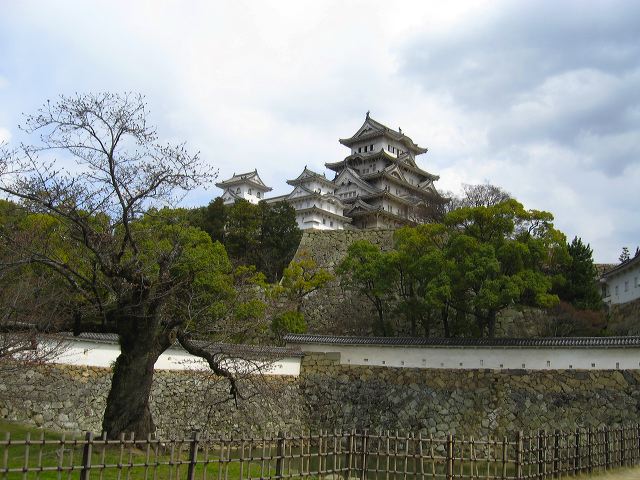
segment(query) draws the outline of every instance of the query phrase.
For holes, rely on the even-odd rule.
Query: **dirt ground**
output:
[[[576,477],[576,480],[640,480],[640,467],[633,467],[635,468],[617,470],[613,472],[609,473],[595,474],[591,476],[582,476]]]

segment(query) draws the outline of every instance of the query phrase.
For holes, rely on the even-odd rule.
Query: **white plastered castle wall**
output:
[[[629,302],[634,300],[640,298],[640,262],[636,262],[627,269],[622,270],[607,277],[605,281],[608,295],[604,296],[603,300],[607,303],[612,304],[620,304]]]
[[[110,343],[87,340],[72,340],[67,340],[67,347],[61,355],[51,362],[54,363],[72,365],[111,368],[121,351],[116,343]],[[228,362],[227,366],[236,371],[246,373],[259,373],[271,375],[298,376],[300,372],[301,357],[286,357],[269,362],[255,362],[243,360]],[[157,370],[195,370],[206,371],[210,368],[203,359],[191,355],[181,348],[169,348],[159,357],[154,367]]]
[[[478,369],[504,369],[550,370],[567,369],[594,370],[640,369],[640,348],[573,348],[567,347],[555,348],[491,347],[432,347],[367,345],[297,344],[293,343],[289,346],[301,348],[305,352],[337,353],[340,357],[340,364],[397,367],[406,368],[453,369],[473,370]]]

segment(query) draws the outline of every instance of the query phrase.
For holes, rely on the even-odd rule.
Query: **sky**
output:
[[[592,246],[596,263],[616,263],[623,246],[634,252],[640,241],[640,2],[634,1],[344,1],[65,1],[45,2],[0,0],[0,139],[13,144],[30,141],[18,127],[25,113],[34,113],[46,100],[79,92],[140,92],[146,96],[151,120],[163,141],[185,142],[223,179],[256,168],[274,196],[291,190],[285,180],[297,177],[305,165],[332,178],[323,164],[341,160],[350,152],[337,141],[355,134],[369,110],[373,118],[393,128],[400,128],[428,152],[417,159],[420,167],[439,176],[438,190],[459,193],[463,184],[491,183],[505,189],[528,208],[553,212],[556,226],[571,239],[576,235]],[[190,193],[185,205],[204,205],[222,192],[213,185]]]

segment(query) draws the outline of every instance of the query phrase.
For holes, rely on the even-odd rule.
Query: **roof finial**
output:
[[[368,110],[366,113],[366,118],[369,119],[370,115],[370,111]]]
[[[399,129],[399,133],[402,134],[402,130],[400,126]]]

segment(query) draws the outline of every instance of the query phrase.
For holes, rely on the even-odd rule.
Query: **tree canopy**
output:
[[[395,330],[405,334],[429,334],[436,322],[440,322],[445,335],[461,335],[495,336],[497,315],[507,307],[518,304],[547,307],[557,304],[558,298],[552,290],[559,265],[567,260],[565,236],[553,227],[551,213],[527,209],[515,200],[507,199],[494,204],[462,207],[447,213],[443,222],[400,229],[395,234],[395,249],[385,252],[366,241],[355,242],[349,249],[347,256],[338,268],[346,284],[354,286],[371,301],[377,313],[376,330],[383,335],[392,334],[387,313],[393,310],[405,319],[405,324],[396,326]]]
[[[29,213],[25,220],[43,241],[27,242],[17,229],[3,230],[3,241],[17,253],[1,265],[3,271],[21,265],[38,266],[56,275],[73,295],[79,310],[89,318],[98,316],[105,326],[118,334],[121,352],[116,361],[102,428],[113,438],[126,431],[145,436],[154,430],[149,404],[153,367],[159,355],[177,339],[187,351],[205,357],[214,371],[229,378],[234,388],[232,376],[215,357],[192,339],[193,332],[233,334],[229,327],[241,321],[253,320],[264,313],[256,299],[239,296],[234,286],[236,276],[223,246],[201,230],[189,225],[185,211],[168,208],[185,192],[213,179],[215,174],[182,144],[159,143],[154,127],[147,124],[147,105],[139,95],[103,93],[60,97],[59,101],[48,101],[37,113],[26,117],[25,132],[39,137],[39,143],[13,150],[3,149],[0,159],[0,190]],[[72,165],[67,172],[62,165]]]
[[[208,232],[212,238],[223,243],[233,264],[238,265],[253,265],[272,282],[280,279],[284,270],[292,259],[300,242],[301,232],[297,225],[294,208],[286,202],[268,203],[263,201],[256,205],[244,200],[237,201],[233,204],[225,206],[219,196],[207,206],[195,209],[190,212],[191,223]]]

